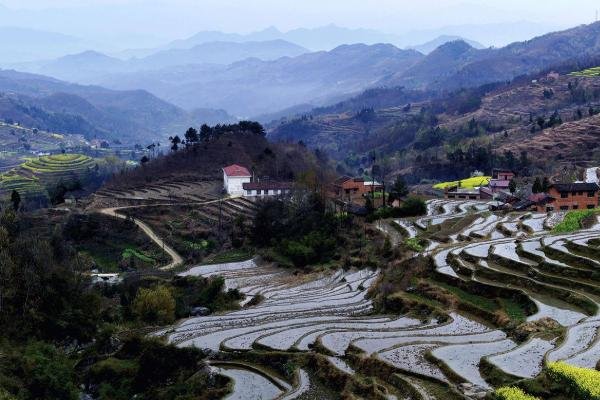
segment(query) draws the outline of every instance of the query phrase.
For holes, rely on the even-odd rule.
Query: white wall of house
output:
[[[251,182],[251,176],[245,177],[236,177],[238,176],[231,177],[224,173],[224,188],[228,195],[235,196],[244,195],[245,191],[243,189],[243,184]]]
[[[291,191],[288,189],[277,189],[273,190],[273,189],[268,190],[268,194],[266,190],[261,190],[260,194],[259,195],[258,190],[254,189],[252,190],[248,190],[244,191],[244,196],[247,197],[256,197],[273,196],[289,194]]]

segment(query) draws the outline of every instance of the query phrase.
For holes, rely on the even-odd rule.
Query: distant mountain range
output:
[[[477,86],[488,83],[511,80],[517,76],[534,73],[566,62],[600,55],[600,22],[549,34],[501,48],[481,48],[480,44],[445,36],[418,47],[426,54],[410,49],[404,50],[390,44],[356,44],[339,46],[332,50],[309,53],[302,47],[286,41],[247,42],[173,43],[171,47],[145,57],[126,61],[95,52],[86,52],[40,64],[29,64],[31,70],[65,79],[103,86],[111,89],[73,85],[67,90],[63,81],[61,88],[42,94],[48,96],[57,92],[80,96],[95,107],[104,106],[112,111],[112,105],[99,105],[96,98],[101,90],[106,90],[101,97],[111,97],[113,101],[122,100],[117,113],[111,112],[110,119],[121,117],[152,128],[141,127],[142,132],[167,133],[174,121],[194,121],[192,110],[200,109],[211,118],[232,118],[220,109],[239,118],[280,116],[283,110],[297,111],[336,103],[371,88],[392,87],[433,91],[444,91]],[[217,39],[218,33],[198,35],[194,40]],[[138,129],[130,125],[128,133]],[[429,52],[438,42],[443,44]],[[195,45],[189,49],[177,47]]]
[[[343,44],[364,43],[362,44],[395,43],[398,39],[397,35],[383,33],[375,30],[363,29],[352,29],[340,27],[333,25],[329,25],[312,29],[301,28],[286,32],[282,32],[274,27],[270,27],[264,30],[244,35],[238,34],[225,33],[214,31],[206,31],[200,32],[187,39],[175,41],[166,46],[170,48],[188,48],[195,45],[215,41],[230,41],[235,42],[258,41],[285,40],[299,45],[314,51],[330,50]]]
[[[157,96],[186,109],[199,107],[225,109],[236,116],[247,117],[273,112],[303,103],[310,103],[314,105],[325,104],[356,94],[373,85],[385,77],[409,68],[425,56],[413,50],[403,50],[388,44],[370,45],[357,44],[341,46],[329,52],[310,53],[291,58],[287,57],[272,61],[249,59],[226,66],[208,65],[189,65],[153,71],[140,71],[136,73],[106,76],[94,83],[116,89],[144,88]]]
[[[174,133],[183,132],[187,127],[207,123],[227,122],[234,119],[222,111],[196,109],[192,112],[187,112],[154,96],[144,90],[126,91],[116,91],[94,86],[84,86],[73,84],[42,76],[11,71],[0,70],[0,91],[3,99],[0,118],[20,123],[25,126],[64,133],[80,134],[89,139],[96,137],[109,140],[118,140],[125,143],[146,143],[166,137]]]
[[[84,51],[94,45],[78,38],[71,36],[45,31],[14,27],[0,27],[0,58],[3,65],[14,63],[26,62],[34,60],[55,58],[66,54]]]
[[[318,52],[269,61],[250,59],[223,66],[202,64],[171,67],[158,70],[102,76],[92,82],[110,88],[128,90],[142,88],[185,109],[201,107],[223,109],[234,115],[246,117],[274,113],[300,104],[320,106],[339,101],[369,88],[403,86],[408,88],[442,90],[476,86],[493,82],[510,80],[516,76],[532,73],[571,60],[600,54],[600,22],[549,34],[502,48],[478,49],[461,40],[445,43],[427,55],[411,50],[402,50],[392,45],[345,45],[328,52]],[[211,93],[207,97],[198,94]]]
[[[285,40],[299,45],[313,51],[327,51],[344,44],[353,44],[357,43],[368,44],[390,43],[402,48],[416,48],[419,43],[436,42],[439,46],[445,42],[444,37],[453,40],[461,38],[474,39],[478,42],[472,42],[473,47],[486,47],[495,44],[505,45],[517,41],[524,40],[556,30],[556,27],[524,21],[507,23],[459,25],[426,30],[415,30],[400,34],[390,34],[371,29],[353,29],[341,27],[332,24],[311,29],[303,28],[283,32],[274,27],[247,34],[227,33],[216,31],[202,31],[186,39],[174,41],[166,45],[163,49],[183,49],[206,43],[218,41],[235,42]],[[143,56],[154,50],[146,49],[132,50],[122,53],[128,56]]]
[[[197,64],[220,64],[225,65],[251,58],[255,58],[267,61],[285,57],[293,57],[309,52],[303,47],[281,40],[274,40],[272,41],[235,43],[237,42],[214,42],[199,44],[190,48],[162,50],[142,58],[135,58],[124,60],[106,55],[95,51],[87,51],[62,57],[54,60],[15,65],[14,68],[26,72],[37,73],[75,82],[90,82],[97,81],[100,76],[113,74],[134,73],[138,71],[154,70],[178,66]]]
[[[580,26],[568,30],[547,34],[527,41],[514,43],[502,48],[476,49],[462,41],[449,42],[441,46],[404,71],[399,71],[392,75],[381,80],[379,84],[387,86],[404,86],[414,88],[456,89],[462,87],[470,87],[492,82],[506,81],[520,75],[528,74],[572,60],[600,55],[600,22]]]

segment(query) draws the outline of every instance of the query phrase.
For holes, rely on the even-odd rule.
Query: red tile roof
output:
[[[242,166],[235,164],[230,166],[223,168],[224,173],[228,176],[231,177],[250,177],[252,176],[248,169]]]

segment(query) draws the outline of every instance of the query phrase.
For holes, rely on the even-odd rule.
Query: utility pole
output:
[[[218,235],[220,240],[222,237],[222,198],[219,198],[219,203],[218,201],[219,207],[219,233]]]

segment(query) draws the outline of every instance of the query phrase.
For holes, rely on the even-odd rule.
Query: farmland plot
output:
[[[443,385],[454,386],[462,380],[487,389],[492,389],[484,368],[480,368],[483,360],[511,376],[531,378],[539,373],[545,360],[560,361],[579,366],[593,367],[600,359],[599,277],[592,272],[600,266],[596,244],[600,239],[598,226],[572,234],[555,235],[547,228],[553,215],[488,214],[477,202],[434,200],[427,203],[428,215],[416,221],[396,221],[412,236],[421,237],[429,227],[460,216],[480,214],[477,220],[465,226],[453,240],[443,243],[434,241],[428,249],[435,269],[431,281],[444,283],[446,290],[456,287],[455,295],[463,301],[481,301],[485,307],[503,305],[502,310],[515,313],[522,323],[534,324],[551,318],[567,331],[563,341],[535,334],[520,342],[497,327],[462,311],[451,311],[445,323],[433,317],[419,319],[396,315],[371,315],[374,307],[368,293],[383,273],[378,270],[355,270],[318,273],[297,277],[283,270],[259,265],[253,261],[196,267],[184,274],[207,276],[222,275],[228,288],[235,288],[250,298],[262,298],[259,304],[221,315],[192,318],[177,325],[168,334],[168,340],[180,346],[194,346],[221,352],[285,352],[290,354],[323,353],[333,369],[350,376],[360,376],[363,372],[356,364],[355,354],[385,364],[409,381],[418,377]],[[480,292],[501,293],[504,297],[486,299],[467,292],[471,286],[478,287]],[[514,300],[528,303],[525,314],[518,316]]]

